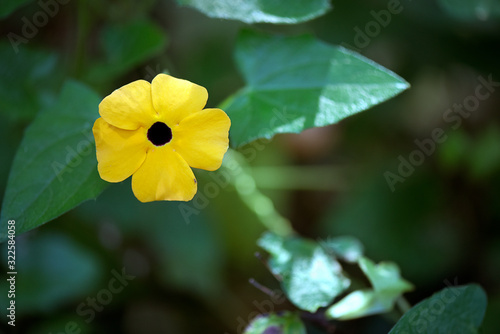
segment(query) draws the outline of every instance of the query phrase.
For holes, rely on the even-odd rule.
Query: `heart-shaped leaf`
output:
[[[70,80],[64,86],[56,104],[38,114],[25,133],[12,165],[3,202],[0,226],[0,243],[7,238],[7,220],[16,220],[16,233],[25,232],[59,216],[84,201],[95,197],[101,193],[108,184],[101,180],[97,172],[97,164],[92,126],[98,115],[99,96],[84,85]]]
[[[238,20],[247,23],[254,23],[261,22],[279,24],[293,24],[313,19],[327,12],[330,8],[328,0],[299,0],[277,1],[248,0],[244,1],[224,0],[214,0],[210,1],[202,0],[177,0],[181,4],[193,7],[213,18],[218,18]]]
[[[314,312],[320,307],[327,306],[332,300],[346,289],[350,285],[350,281],[342,273],[342,269],[339,263],[332,257],[328,255],[320,245],[313,241],[297,237],[283,237],[270,233],[265,233],[258,241],[258,245],[270,253],[271,257],[268,262],[271,272],[280,278],[282,287],[290,301],[301,309]]]
[[[308,35],[296,37],[278,37],[244,30],[240,35],[237,43],[236,58],[247,84],[241,91],[221,105],[232,119],[231,138],[232,145],[237,147],[259,138],[270,138],[279,133],[299,133],[308,128],[330,125],[358,112],[365,110],[396,95],[409,87],[408,83],[390,71],[356,53],[342,47],[329,45]]]
[[[464,286],[446,288],[417,304],[404,315],[392,329],[388,334],[397,334],[401,333],[410,334],[422,333],[433,334],[450,333],[477,334],[485,314],[487,303],[487,298],[483,289],[479,286],[475,284]]]

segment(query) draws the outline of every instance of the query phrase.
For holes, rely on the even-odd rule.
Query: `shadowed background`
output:
[[[383,19],[379,15],[392,1],[335,1],[333,10],[312,21],[294,26],[257,24],[253,28],[284,34],[312,33],[323,41],[353,49],[403,77],[413,86],[398,97],[332,126],[308,130],[299,135],[279,135],[269,142],[260,142],[241,148],[251,166],[258,187],[269,196],[301,235],[320,240],[339,235],[353,235],[363,242],[367,255],[377,261],[392,260],[400,266],[403,276],[417,287],[407,298],[413,304],[449,285],[477,282],[485,288],[489,301],[483,333],[495,333],[500,303],[500,204],[500,127],[498,114],[500,82],[499,15],[494,11],[489,14],[479,6],[473,11],[460,11],[444,1],[401,1],[401,11]],[[280,288],[278,283],[254,254],[258,249],[255,242],[264,230],[256,215],[243,204],[232,187],[224,186],[206,202],[201,198],[194,199],[197,213],[186,219],[176,202],[142,204],[133,197],[129,180],[109,187],[101,196],[39,228],[17,237],[16,326],[17,333],[201,333],[238,333],[256,314],[293,308],[288,302],[270,297],[247,282],[250,277],[273,290]],[[51,104],[67,76],[86,82],[102,96],[127,83],[141,78],[149,81],[162,70],[206,87],[210,95],[208,106],[215,107],[244,84],[232,57],[237,32],[248,24],[209,18],[191,8],[180,7],[172,1],[72,1],[60,6],[54,16],[15,51],[7,36],[11,32],[22,35],[23,17],[31,18],[42,9],[37,2],[28,3],[0,22],[0,119],[0,184],[4,190],[11,163],[26,127],[41,108]],[[393,324],[389,317],[375,316],[339,324],[338,333],[386,333]],[[217,174],[195,171],[201,191]],[[6,295],[2,293],[0,299],[5,316]],[[0,283],[1,291],[7,291],[6,280]],[[2,257],[2,272],[6,272],[6,258]],[[2,322],[0,330],[12,331]],[[489,96],[478,98],[478,91]]]

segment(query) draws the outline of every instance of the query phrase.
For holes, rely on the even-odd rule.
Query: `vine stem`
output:
[[[403,315],[411,309],[411,304],[407,301],[405,297],[401,296],[396,300],[396,304],[402,315]]]
[[[243,202],[249,209],[255,213],[261,223],[270,231],[282,236],[287,236],[295,233],[289,220],[282,216],[276,209],[271,199],[260,192],[257,188],[255,180],[252,175],[249,167],[243,155],[229,148],[223,161],[222,170],[230,174],[230,181],[234,186],[239,196]]]

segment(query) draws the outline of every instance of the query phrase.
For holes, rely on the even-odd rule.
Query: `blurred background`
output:
[[[500,84],[484,86],[484,81],[500,82],[500,10],[486,10],[489,2],[458,1],[461,6],[445,0],[401,1],[402,12],[392,15],[388,24],[372,37],[358,36],[375,17],[373,13],[388,8],[388,1],[377,0],[357,2],[338,0],[328,14],[309,22],[293,26],[258,24],[251,28],[282,34],[312,33],[323,41],[353,49],[403,77],[413,86],[398,97],[329,127],[308,130],[299,135],[279,135],[272,140],[243,147],[257,184],[301,235],[319,240],[347,234],[361,239],[367,255],[376,261],[391,260],[400,266],[403,276],[417,288],[406,296],[412,305],[447,286],[477,282],[487,291],[489,302],[483,333],[497,333],[500,302]],[[257,216],[243,204],[232,186],[223,187],[186,222],[177,203],[140,203],[133,197],[129,180],[109,187],[96,201],[91,201],[39,228],[17,237],[17,333],[240,333],[255,314],[294,308],[288,302],[271,298],[247,282],[251,277],[272,290],[280,286],[257,257],[256,239],[265,231]],[[181,7],[171,0],[146,1],[74,0],[60,5],[56,14],[15,52],[7,37],[10,31],[20,35],[25,21],[41,10],[41,4],[31,1],[0,22],[0,83],[0,186],[4,190],[11,163],[24,131],[39,110],[53,102],[66,77],[83,81],[103,96],[136,79],[150,80],[163,70],[206,87],[210,95],[208,106],[214,107],[245,84],[233,60],[234,41],[243,23],[209,18],[191,8]],[[335,333],[387,333],[393,323],[384,315],[340,323]],[[442,142],[433,142],[409,175],[393,181],[403,160],[416,159],[419,148],[415,141],[429,141],[436,129],[443,129]],[[454,105],[474,102],[478,87],[489,96],[469,105],[470,114],[449,113]],[[200,186],[211,181],[215,175],[195,170]],[[3,292],[0,298],[4,320],[6,297]],[[0,331],[13,332],[2,320]],[[1,291],[7,291],[6,280],[0,281]],[[6,258],[2,256],[2,272],[6,272]],[[307,332],[318,332],[312,323]]]

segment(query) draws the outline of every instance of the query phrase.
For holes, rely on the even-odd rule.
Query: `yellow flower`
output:
[[[224,111],[217,109],[203,109],[208,99],[208,94],[205,88],[185,80],[178,79],[164,74],[158,74],[151,83],[141,80],[135,81],[118,89],[103,99],[99,106],[100,117],[95,121],[93,129],[96,145],[96,152],[100,177],[107,182],[120,182],[132,175],[132,189],[136,197],[142,202],[161,200],[178,200],[187,201],[193,198],[197,190],[197,181],[190,167],[212,171],[218,169],[221,165],[223,157],[228,148],[228,135],[230,120]]]

